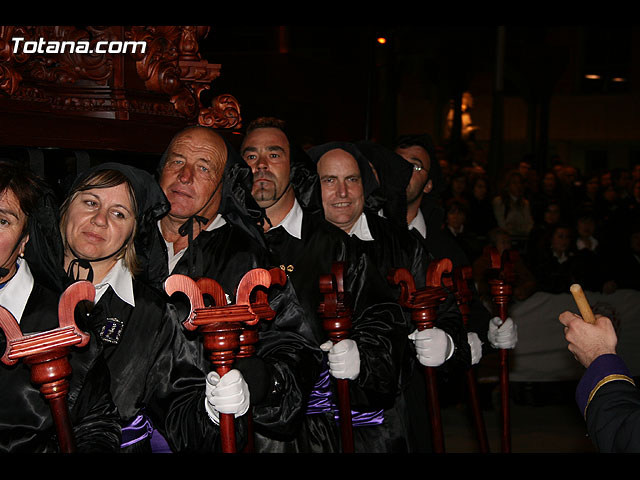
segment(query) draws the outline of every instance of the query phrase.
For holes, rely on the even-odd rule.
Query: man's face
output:
[[[196,128],[178,134],[172,141],[168,149],[166,162],[161,173],[159,183],[171,205],[170,215],[180,218],[188,218],[196,214],[211,218],[216,214],[220,202],[222,189],[219,185],[223,175],[227,152],[225,142],[214,132],[209,130]]]
[[[286,136],[280,129],[270,127],[266,128],[259,128],[249,132],[243,142],[241,149],[242,156],[253,172],[253,181],[252,194],[258,205],[266,209],[272,206],[282,197],[289,185],[290,169],[290,147]]]
[[[345,231],[349,232],[364,210],[364,192],[361,175],[357,161],[352,155],[341,149],[334,149],[324,154],[318,161],[317,169],[321,184],[322,200],[325,217],[328,221]]]
[[[411,204],[421,198],[422,194],[431,191],[432,187],[432,182],[428,179],[431,162],[430,158],[426,150],[419,146],[412,146],[404,148],[399,147],[394,151],[414,166],[414,169],[409,183],[407,187],[407,203]],[[417,166],[421,170],[416,170]]]

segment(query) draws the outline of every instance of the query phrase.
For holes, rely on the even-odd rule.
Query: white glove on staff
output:
[[[517,326],[509,316],[502,325],[502,319],[497,316],[491,319],[489,327],[488,336],[489,341],[492,346],[497,349],[511,349],[515,348],[517,341]]]
[[[328,353],[329,371],[334,378],[343,379],[355,380],[358,376],[360,372],[360,356],[356,342],[350,339],[345,339],[333,344],[333,341],[327,341],[320,346],[321,350]]]
[[[211,419],[217,424],[219,424],[219,413],[232,414],[236,417],[242,416],[248,411],[250,400],[250,396],[248,386],[239,370],[234,370],[229,371],[221,378],[217,372],[213,371],[208,374],[206,378],[205,397],[206,395],[205,406],[207,411]]]
[[[416,349],[416,355],[420,364],[429,367],[437,367],[443,364],[453,355],[454,349],[453,341],[447,333],[440,329],[434,327],[420,331],[416,330],[407,337],[413,341]]]
[[[482,357],[482,343],[477,333],[473,332],[468,332],[467,336],[468,338],[468,342],[470,346],[471,354],[471,364],[475,365],[479,363]]]

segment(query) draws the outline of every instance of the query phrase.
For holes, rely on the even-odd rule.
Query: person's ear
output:
[[[427,180],[429,181],[425,184],[425,186],[423,190],[424,193],[427,194],[433,189],[433,185],[431,180]]]

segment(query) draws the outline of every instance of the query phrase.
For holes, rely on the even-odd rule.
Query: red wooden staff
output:
[[[73,346],[84,347],[89,341],[90,337],[79,329],[75,324],[74,311],[77,304],[84,300],[93,301],[95,297],[95,288],[90,282],[80,281],[69,286],[60,297],[58,309],[59,328],[45,332],[23,335],[17,322],[11,313],[0,306],[0,327],[4,331],[7,341],[7,347],[1,361],[7,365],[13,365],[20,359],[30,366],[32,382],[40,386],[41,393],[48,400],[57,434],[59,446],[62,453],[74,453],[76,448],[67,402],[69,383],[67,379],[71,374],[72,369],[68,359],[69,350]]]
[[[402,288],[399,304],[404,307],[410,309],[412,319],[418,331],[433,328],[437,315],[438,306],[446,299],[448,292],[442,285],[442,275],[452,271],[452,264],[449,259],[443,258],[430,263],[426,276],[426,286],[420,290],[416,289],[414,279],[410,272],[404,268],[392,269],[388,277],[389,282]],[[436,372],[434,368],[424,366],[424,370],[427,386],[429,415],[431,420],[434,453],[445,453],[444,436],[438,394]]]
[[[255,353],[255,346],[258,341],[258,323],[250,325],[245,324],[240,334],[239,341],[239,347],[236,353],[236,358],[247,358],[252,357]],[[273,320],[276,314],[271,308],[268,302],[268,297],[266,289],[256,288],[253,292],[252,309],[258,316],[260,320],[265,321]],[[247,443],[243,451],[245,453],[252,453],[255,451],[253,418],[250,410],[247,415],[247,428],[248,434]],[[271,277],[271,285],[278,285],[282,286],[286,283],[287,279],[286,273],[280,268],[273,268],[269,270]]]
[[[467,326],[470,314],[470,303],[474,294],[468,283],[472,278],[472,266],[463,266],[454,269],[452,278],[447,281],[447,285],[452,291],[462,315],[464,325]],[[478,440],[480,453],[489,453],[489,444],[486,429],[477,391],[477,382],[473,366],[466,371],[466,382]]]
[[[504,324],[508,317],[508,305],[513,294],[513,283],[515,279],[514,263],[517,257],[517,251],[509,249],[503,251],[502,256],[494,246],[487,246],[484,253],[490,256],[490,277],[489,282],[491,295],[498,311],[498,315]],[[502,453],[511,453],[510,405],[509,400],[509,349],[499,349],[499,356],[500,362],[499,367],[502,413]]]
[[[323,326],[330,339],[334,344],[348,337],[351,326],[352,312],[344,290],[344,262],[334,262],[332,266],[332,273],[320,276],[319,282],[320,292],[324,297],[319,306],[319,313],[323,320]],[[355,451],[353,435],[352,418],[348,379],[336,379],[338,394],[338,403],[342,444],[342,453],[351,453]]]
[[[265,269],[253,269],[246,273],[238,285],[235,304],[227,304],[223,290],[218,283],[211,279],[198,279],[199,283],[214,300],[214,306],[205,307],[202,291],[196,282],[187,276],[176,274],[166,278],[164,288],[168,295],[181,292],[187,295],[191,304],[191,313],[182,325],[189,330],[196,330],[203,335],[203,348],[209,353],[210,359],[220,377],[227,373],[232,367],[236,352],[240,344],[240,335],[244,325],[253,325],[261,318],[254,310],[250,299],[253,289],[259,286],[269,287],[271,283],[271,274]],[[227,453],[237,452],[234,415],[220,413],[220,427],[222,443],[222,452]]]

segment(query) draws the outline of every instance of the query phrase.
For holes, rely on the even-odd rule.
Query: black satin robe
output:
[[[284,287],[273,286],[269,292],[269,304],[276,313],[275,320],[258,322],[259,339],[254,357],[247,359],[236,360],[233,366],[241,371],[249,386],[251,395],[252,417],[255,432],[266,439],[265,443],[269,444],[269,439],[282,440],[292,440],[296,436],[304,417],[308,397],[320,371],[322,353],[315,342],[314,327],[305,317],[292,285],[288,281]],[[175,266],[172,274],[183,274],[193,278],[206,277],[217,281],[234,303],[237,284],[250,269],[271,267],[267,250],[252,236],[243,229],[229,222],[213,231],[202,231],[187,248],[191,250],[191,266],[187,251]],[[203,369],[211,369],[209,361],[203,353]],[[199,345],[198,333],[186,334]],[[160,238],[166,259],[166,244]]]
[[[121,300],[110,287],[93,307],[88,308],[87,321],[94,333],[98,334],[109,318],[116,318],[124,324],[119,343],[104,342],[104,355],[111,373],[111,390],[121,418],[122,427],[126,427],[140,414],[146,415],[165,438],[174,452],[210,452],[219,451],[219,428],[209,418],[205,408],[205,372],[199,368],[200,354],[184,336],[174,306],[156,291],[134,279],[133,283],[135,308]],[[124,448],[122,452],[139,452],[150,451],[149,439]]]
[[[357,342],[361,360],[361,371],[357,379],[349,382],[352,409],[361,412],[382,410],[392,404],[398,389],[399,366],[408,333],[405,328],[401,309],[394,301],[391,290],[370,260],[364,255],[359,255],[351,248],[348,237],[343,231],[327,222],[322,215],[305,212],[302,219],[301,240],[289,235],[283,227],[276,227],[265,234],[274,262],[285,269],[305,310],[306,314],[315,324],[316,341],[319,345],[329,338],[322,327],[322,321],[317,315],[317,310],[322,297],[319,290],[319,279],[321,275],[330,273],[334,261],[344,261],[346,265],[345,280],[345,291],[349,292],[353,310],[352,327],[349,337]],[[338,426],[332,413],[309,414],[295,443],[284,446],[282,451],[317,452],[341,452]],[[358,441],[357,450],[362,452],[380,450],[370,443]],[[354,435],[374,429],[380,433],[379,427],[354,427]],[[336,399],[335,382],[332,382],[333,398]],[[379,434],[377,440],[385,443]]]
[[[415,230],[409,230],[423,245],[426,250],[436,259],[449,258],[452,262],[454,268],[471,265],[463,250],[454,242],[450,241],[442,230],[444,211],[437,203],[436,199],[431,196],[425,196],[421,205],[421,209],[425,219],[427,234],[426,238]],[[484,353],[495,353],[495,349],[490,348],[487,336],[491,315],[478,296],[476,286],[471,286],[474,293],[470,303],[470,312],[467,331],[477,333],[484,345],[483,349]]]
[[[69,378],[69,390],[67,401],[77,449],[78,453],[106,453],[118,451],[120,443],[120,427],[118,413],[112,400],[109,388],[109,373],[101,354],[103,349],[94,335],[85,347],[71,347],[69,357],[72,372]],[[16,364],[9,366],[0,363],[0,448],[0,452],[27,453],[59,451],[50,406],[30,379],[30,367],[20,359]],[[36,283],[27,302],[20,324],[23,335],[59,328],[57,295]],[[6,349],[6,338],[0,329],[0,350],[3,354]],[[86,331],[79,318],[76,323],[82,330]]]
[[[413,344],[405,335],[405,354],[400,361],[399,391],[393,405],[384,414],[391,419],[387,425],[392,428],[387,434],[387,450],[395,452],[430,452],[432,447],[430,441],[431,429],[426,407],[426,388],[422,366],[417,361]],[[373,259],[381,275],[388,275],[392,268],[405,268],[412,274],[417,289],[425,286],[427,267],[433,258],[416,238],[407,231],[371,211],[365,211],[367,223],[374,241],[364,241],[355,236],[350,237],[354,247],[364,252]],[[436,370],[441,374],[464,372],[470,365],[470,349],[460,311],[455,301],[455,297],[450,293],[438,308],[435,326],[449,334],[455,345],[453,356]],[[404,314],[405,330],[410,333],[416,328],[411,319],[411,312],[407,310]],[[400,295],[399,287],[394,289],[394,296],[397,300]]]

